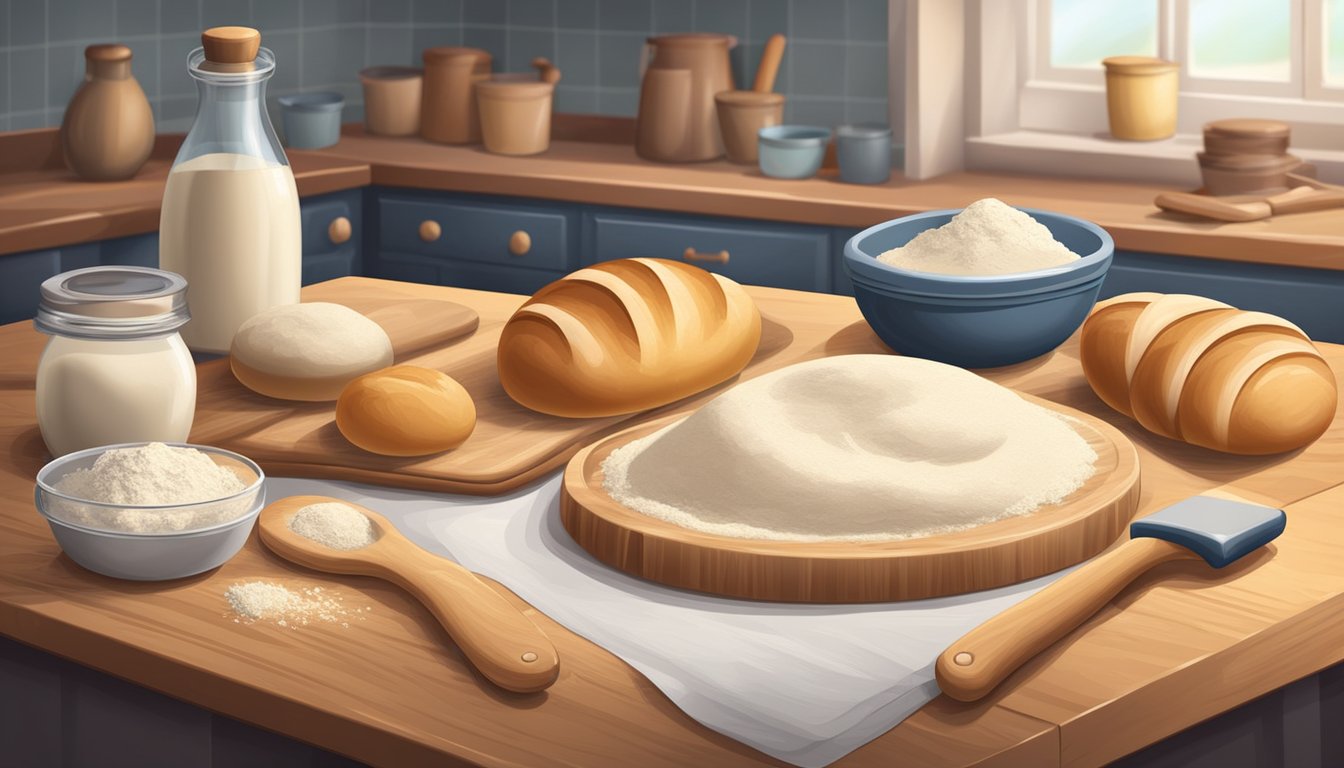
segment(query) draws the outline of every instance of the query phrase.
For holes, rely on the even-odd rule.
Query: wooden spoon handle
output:
[[[1155,200],[1155,205],[1162,210],[1182,213],[1228,222],[1251,221],[1269,217],[1273,212],[1267,203],[1252,203],[1234,204],[1208,196],[1177,192],[1160,193]]]
[[[1144,537],[1131,540],[1087,564],[983,623],[950,646],[937,660],[935,670],[937,681],[943,693],[962,701],[974,701],[983,697],[1019,667],[1085,621],[1137,577],[1157,564],[1176,559],[1191,559],[1198,556],[1188,549],[1160,539]]]
[[[1339,190],[1313,189],[1306,187],[1298,187],[1288,193],[1266,199],[1275,214],[1281,214],[1316,211],[1344,207],[1344,191]],[[1298,190],[1307,190],[1307,193],[1297,193]]]
[[[399,554],[411,559],[388,576],[418,598],[434,615],[463,652],[484,676],[501,687],[514,692],[535,692],[549,687],[558,678],[559,662],[557,651],[542,630],[503,596],[468,570],[453,562],[408,546]]]
[[[540,82],[554,84],[559,82],[561,78],[561,72],[551,61],[543,57],[537,57],[532,60],[531,65],[538,70]]]
[[[786,42],[784,34],[774,34],[767,41],[753,85],[753,92],[767,93],[772,92],[784,51]]]

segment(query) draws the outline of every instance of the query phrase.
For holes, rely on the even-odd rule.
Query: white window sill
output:
[[[1150,182],[1192,189],[1199,187],[1201,182],[1195,153],[1202,149],[1202,136],[1198,134],[1179,134],[1169,139],[1149,142],[1123,141],[1104,135],[1086,135],[1022,130],[986,136],[967,138],[965,163],[970,170]],[[1337,183],[1344,183],[1344,150],[1326,150],[1292,147],[1289,152],[1316,166],[1318,178]]]

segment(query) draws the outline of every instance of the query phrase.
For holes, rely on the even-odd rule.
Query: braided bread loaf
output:
[[[738,283],[693,266],[662,259],[635,258],[611,261],[581,269],[542,288],[511,317],[503,329],[498,348],[498,374],[504,389],[516,402],[535,411],[565,417],[602,417],[649,409],[695,394],[737,375],[755,354],[761,334],[761,318],[752,300]]]
[[[1331,425],[1336,409],[1337,390],[1333,372],[1303,331],[1286,320],[1270,314],[1238,310],[1213,299],[1181,294],[1131,293],[1098,303],[1084,323],[1081,335],[1081,363],[1088,382],[1101,400],[1154,433],[1224,452],[1255,455],[1276,453],[1302,447],[1316,440]]]

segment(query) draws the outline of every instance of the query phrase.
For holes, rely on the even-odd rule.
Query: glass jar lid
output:
[[[41,332],[88,339],[129,339],[167,335],[190,320],[186,299],[187,281],[176,273],[146,267],[124,266],[99,266],[65,272],[47,279],[41,284],[39,306],[34,321],[35,327]]]

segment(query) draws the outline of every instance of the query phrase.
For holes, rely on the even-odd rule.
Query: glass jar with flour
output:
[[[196,396],[196,373],[192,358],[177,330],[188,320],[185,279],[173,273],[145,267],[104,266],[69,271],[44,280],[34,326],[51,337],[41,356],[36,377],[36,406],[39,428],[50,453],[57,457],[91,447],[141,441],[185,442],[193,422]]]

